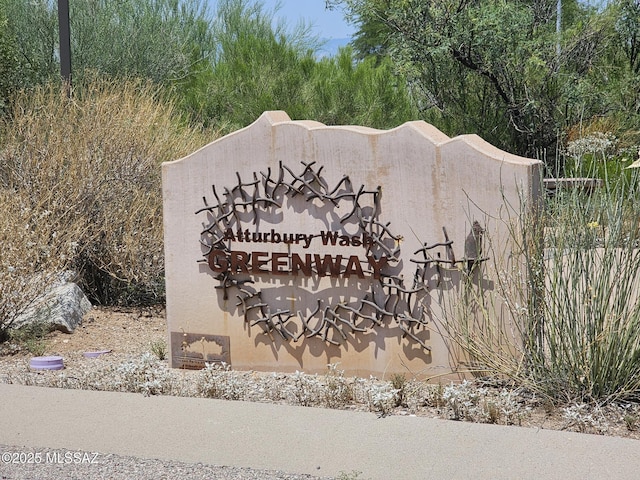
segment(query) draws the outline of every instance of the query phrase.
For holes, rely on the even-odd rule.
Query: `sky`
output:
[[[275,15],[277,21],[277,17],[284,17],[288,26],[295,26],[299,21],[304,20],[307,25],[311,25],[314,33],[323,39],[329,40],[334,39],[343,39],[351,37],[355,31],[354,26],[350,25],[344,20],[342,11],[340,9],[330,10],[326,9],[326,4],[325,0],[278,0],[262,0],[263,4],[267,10],[273,11],[278,2],[281,7]]]

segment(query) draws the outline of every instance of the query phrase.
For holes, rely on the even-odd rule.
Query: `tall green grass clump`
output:
[[[547,195],[540,209],[524,209],[520,206],[506,206],[504,210],[512,212],[501,219],[509,223],[513,253],[507,256],[494,245],[487,247],[494,265],[482,267],[485,274],[494,274],[493,288],[482,290],[472,278],[477,272],[468,275],[455,306],[449,309],[445,330],[471,372],[478,376],[496,376],[505,377],[555,400],[603,403],[613,401],[640,401],[640,187],[638,171],[630,168],[624,175],[604,179],[602,186],[593,191],[570,187],[558,189],[554,195]]]
[[[75,87],[71,99],[58,83],[42,86],[17,94],[11,107],[12,115],[1,125],[0,156],[0,213],[3,219],[0,234],[0,326],[10,324],[14,316],[25,308],[61,270],[70,269],[77,272],[80,285],[93,302],[104,304],[142,304],[162,301],[164,296],[161,163],[180,158],[212,140],[185,125],[173,107],[152,84],[134,80],[113,80],[94,77]]]
[[[543,248],[529,250],[528,255],[537,254],[536,263],[542,267],[540,273],[533,277],[532,288],[528,293],[535,303],[530,321],[536,324],[536,334],[529,343],[529,375],[538,385],[555,397],[564,396],[592,401],[640,399],[640,195],[636,174],[630,183],[620,176],[618,181],[606,181],[602,187],[590,195],[580,191],[562,192],[550,201],[544,220]]]

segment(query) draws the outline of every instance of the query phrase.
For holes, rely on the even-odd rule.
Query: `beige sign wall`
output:
[[[489,236],[506,256],[510,255],[504,218],[505,205],[533,204],[539,192],[540,162],[504,153],[473,135],[450,138],[425,122],[411,122],[388,131],[351,126],[329,127],[314,121],[291,121],[285,112],[265,112],[255,123],[214,142],[187,157],[162,165],[163,179],[167,303],[171,363],[173,367],[200,368],[207,362],[227,362],[237,369],[322,372],[333,362],[349,374],[361,376],[411,372],[429,378],[455,370],[449,345],[442,334],[443,306],[458,295],[462,278],[474,267],[474,280],[492,288],[488,273],[491,255],[484,244]]]

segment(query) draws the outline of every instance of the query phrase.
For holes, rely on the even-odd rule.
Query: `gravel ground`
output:
[[[147,395],[171,395],[290,404],[377,412],[381,415],[416,415],[479,422],[573,431],[640,439],[640,404],[610,405],[602,408],[579,404],[551,405],[525,392],[497,384],[428,385],[408,378],[399,385],[386,380],[344,378],[337,368],[323,376],[222,370],[182,371],[171,369],[156,357],[167,336],[163,309],[105,309],[95,308],[86,316],[81,327],[72,335],[53,332],[38,346],[43,350],[37,355],[60,355],[64,357],[65,369],[61,371],[31,371],[28,360],[35,355],[24,346],[9,344],[0,345],[0,382],[53,387],[136,392]],[[223,479],[315,479],[319,477],[281,472],[144,459],[99,453],[92,463],[93,454],[66,450],[38,449],[0,445],[0,479],[162,479],[166,478]],[[94,359],[86,359],[83,352],[107,349],[110,353]],[[346,472],[344,478],[356,478],[355,473]]]
[[[301,474],[291,474],[279,471],[264,470],[166,461],[92,452],[71,451],[63,449],[38,449],[0,445],[0,480],[83,480],[87,479],[124,480],[166,480],[183,479],[250,480],[254,479],[267,480],[326,480],[330,477],[318,477]]]

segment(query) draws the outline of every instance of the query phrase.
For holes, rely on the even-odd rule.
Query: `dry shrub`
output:
[[[162,203],[160,163],[183,157],[213,139],[180,121],[172,103],[163,99],[156,87],[141,81],[110,80],[94,77],[84,85],[76,86],[71,100],[59,85],[47,85],[22,93],[15,98],[12,118],[4,127],[5,132],[0,153],[0,185],[4,196],[12,200],[1,204],[3,218],[11,218],[3,226],[1,251],[11,245],[11,258],[2,253],[2,268],[20,265],[20,281],[25,282],[33,272],[55,272],[68,267],[78,271],[81,285],[94,302],[106,304],[150,303],[162,300],[164,293]],[[0,312],[0,323],[7,313]]]
[[[51,212],[40,206],[32,207],[13,191],[0,187],[0,208],[2,221],[0,223],[0,341],[6,340],[7,328],[12,326],[20,313],[29,308],[48,286],[56,280],[57,274],[65,268],[65,264],[73,250],[73,244],[66,239],[64,233],[58,233],[51,221]]]

